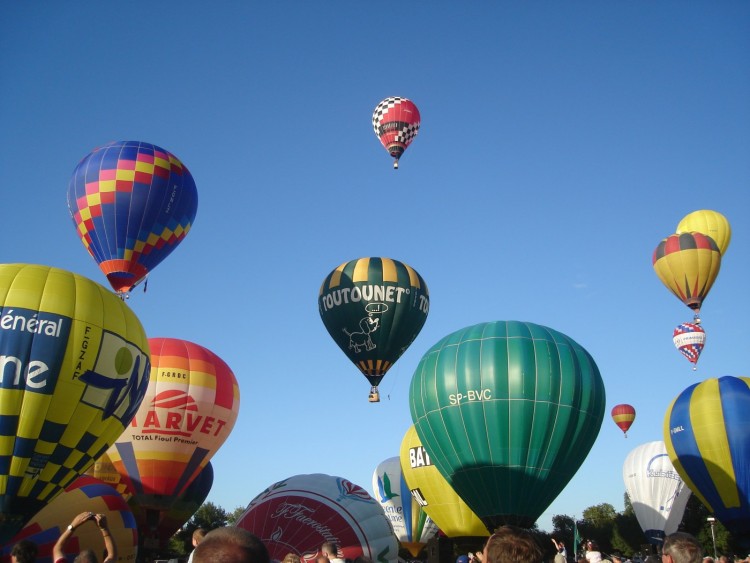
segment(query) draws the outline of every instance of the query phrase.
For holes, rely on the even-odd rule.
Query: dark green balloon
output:
[[[503,524],[531,527],[563,489],[586,458],[599,432],[605,411],[605,388],[598,369],[591,355],[575,341],[560,332],[537,324],[514,321],[498,321],[475,325],[445,336],[423,356],[412,379],[410,390],[410,411],[418,434],[435,465],[457,493],[482,520],[490,531]]]
[[[335,269],[325,278],[319,293],[319,309],[322,320],[330,335],[342,350],[367,378],[372,386],[377,386],[387,371],[404,352],[420,332],[429,311],[429,294],[424,280],[413,268],[399,261],[386,258],[372,257],[346,262]]]

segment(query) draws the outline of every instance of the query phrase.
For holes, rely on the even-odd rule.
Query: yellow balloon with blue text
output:
[[[89,467],[121,434],[132,419],[142,400],[149,382],[150,354],[146,334],[138,318],[122,300],[102,286],[80,275],[47,266],[23,264],[3,264],[0,268],[0,542],[6,543],[40,510]]]

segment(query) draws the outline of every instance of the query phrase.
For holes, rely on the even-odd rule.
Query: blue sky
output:
[[[4,3],[0,8],[0,165],[3,199],[0,262],[42,263],[106,281],[77,238],[66,205],[67,184],[79,159],[107,141],[142,140],[174,152],[190,168],[199,189],[199,206],[194,228],[179,248],[152,273],[146,294],[136,291],[129,302],[150,335],[184,338],[212,349],[232,367],[241,385],[241,408],[234,432],[213,460],[216,481],[208,499],[230,510],[246,503],[269,484],[294,474],[322,472],[346,477],[369,490],[374,468],[395,454],[410,423],[407,388],[421,355],[444,335],[471,324],[493,320],[522,320],[550,326],[574,338],[595,357],[607,389],[607,413],[616,403],[632,403],[639,413],[627,439],[607,416],[587,461],[538,523],[550,531],[552,514],[580,515],[586,507],[606,501],[622,510],[622,462],[633,447],[661,437],[662,418],[669,402],[686,387],[710,376],[748,375],[747,336],[750,235],[746,218],[750,209],[750,4],[746,2],[400,2],[136,2]],[[381,383],[382,403],[367,403],[368,384],[328,336],[317,311],[317,292],[324,277],[341,262],[364,256],[389,256],[414,266],[430,286],[431,310],[423,331]],[[651,252],[688,212],[705,208],[721,211],[733,226],[733,239],[701,316],[709,338],[697,371],[672,347],[672,329],[693,316],[658,280],[651,267]],[[423,126],[395,173],[369,122],[376,103],[392,94],[410,98],[419,106]]]

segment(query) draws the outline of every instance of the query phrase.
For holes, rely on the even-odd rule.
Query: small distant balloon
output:
[[[711,237],[716,243],[721,254],[724,255],[731,241],[731,228],[729,223],[725,216],[716,211],[708,210],[699,210],[691,213],[684,217],[679,223],[676,230],[677,234],[693,232],[698,232]]]
[[[612,418],[615,423],[623,432],[626,438],[627,436],[627,432],[635,420],[636,414],[635,408],[628,404],[619,404],[612,408],[611,414]]]
[[[396,96],[384,99],[377,105],[373,113],[372,122],[375,133],[381,143],[394,159],[394,169],[398,169],[399,159],[418,133],[421,121],[420,113],[415,104],[409,99]]]
[[[673,341],[676,347],[691,363],[696,364],[704,347],[706,339],[706,335],[705,331],[700,325],[692,323],[682,323],[674,329],[673,336]]]

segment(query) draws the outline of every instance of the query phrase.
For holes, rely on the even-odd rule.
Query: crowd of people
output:
[[[194,549],[188,559],[188,563],[271,563],[269,552],[261,539],[244,529],[235,527],[223,527],[208,531],[198,528],[192,535]],[[514,526],[502,526],[495,531],[486,542],[482,551],[459,557],[460,561],[469,560],[479,563],[546,563],[544,551],[530,531]],[[680,531],[666,537],[662,545],[660,557],[651,555],[642,563],[681,563],[750,563],[750,559],[733,559],[723,556],[715,560],[710,557],[704,557],[702,546],[694,536]],[[85,512],[76,516],[63,532],[53,548],[54,563],[65,563],[64,546],[75,533],[76,529],[90,522],[96,525],[102,535],[103,545],[102,563],[114,563],[117,559],[117,548],[104,515]],[[343,559],[337,545],[332,542],[325,542],[320,547],[315,563],[373,563],[368,558],[359,557],[353,561]],[[624,558],[616,555],[608,556],[602,553],[594,541],[586,541],[584,557],[577,559],[576,563],[633,563]],[[12,547],[11,563],[34,563],[37,555],[37,547],[32,541],[22,540]],[[74,563],[100,563],[93,546],[88,546],[75,556]],[[569,563],[568,555],[564,543],[553,538],[555,553],[552,563]],[[281,563],[304,563],[296,553],[288,553]]]

